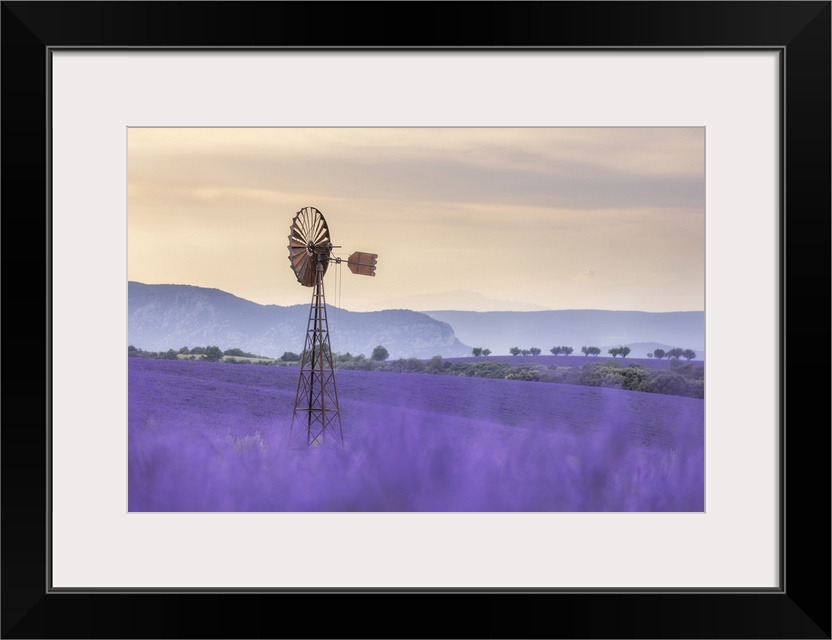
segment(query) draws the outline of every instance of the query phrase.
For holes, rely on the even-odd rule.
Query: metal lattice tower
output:
[[[315,446],[323,444],[326,437],[343,446],[343,435],[337,393],[332,352],[330,343],[323,282],[324,269],[320,256],[316,266],[316,280],[309,315],[294,408],[290,439],[290,446]]]
[[[313,289],[290,433],[290,447],[317,446],[332,442],[342,446],[344,442],[335,379],[333,357],[330,342],[323,281],[328,266],[332,261],[340,265],[342,258],[332,258],[332,244],[326,222],[320,211],[312,207],[305,207],[297,213],[290,228],[289,243],[289,261],[299,283]],[[352,273],[374,276],[377,254],[354,252],[347,262]]]

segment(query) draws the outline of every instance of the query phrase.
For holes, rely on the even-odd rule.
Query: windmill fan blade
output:
[[[288,244],[290,265],[299,283],[304,286],[311,287],[315,286],[319,266],[323,273],[326,272],[332,247],[328,227],[322,213],[314,207],[304,207],[296,213],[289,228]]]
[[[355,274],[371,276],[375,276],[375,272],[377,261],[377,254],[362,252],[354,252],[348,259],[348,266],[351,272]]]

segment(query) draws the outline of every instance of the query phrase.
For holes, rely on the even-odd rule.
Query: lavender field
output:
[[[344,370],[336,374],[346,444],[344,448],[289,449],[288,440],[298,372],[296,368],[136,358],[129,358],[128,417],[128,507],[130,511],[325,511],[458,511],[702,511],[704,507],[704,402],[700,399],[603,388],[494,379]]]

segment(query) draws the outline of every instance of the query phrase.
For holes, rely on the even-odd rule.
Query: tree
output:
[[[550,352],[554,355],[559,355],[562,351],[562,347],[558,346],[556,346],[552,348],[551,347]]]
[[[665,357],[666,356],[666,352],[664,350],[660,349],[655,349],[654,352],[654,357],[659,360]]]
[[[570,346],[561,346],[560,349],[563,354],[567,356],[568,356],[575,350]]]
[[[690,361],[692,359],[696,357],[696,353],[692,350],[691,349],[687,349],[683,352],[682,356],[686,358],[686,360]]]
[[[647,353],[647,357],[651,359],[652,359],[654,354],[652,352],[648,352],[650,353]]]
[[[485,348],[485,349],[482,350],[482,355],[484,356],[488,356],[492,353],[490,349]]]
[[[600,348],[592,346],[594,347],[588,347],[588,353],[596,358],[601,352]]]
[[[621,349],[617,347],[608,350],[608,353],[614,357],[612,358],[616,358],[621,352]]]
[[[619,347],[619,352],[622,357],[623,358],[627,358],[626,357],[631,351],[632,350],[628,347],[624,346],[625,347]]]
[[[205,348],[205,360],[212,362],[220,361],[223,356],[223,352],[219,347],[215,346],[209,346]]]
[[[531,347],[529,350],[531,354],[535,356],[540,355],[541,351],[542,350],[536,347]]]
[[[187,355],[189,354],[189,350],[187,346],[181,347],[178,353],[180,354]]]
[[[298,361],[302,358],[300,355],[295,353],[286,351],[280,358],[281,361],[290,362]]]
[[[520,355],[521,351],[518,347],[512,347],[509,351],[510,354],[514,356]]]
[[[682,356],[684,352],[681,348],[673,348],[666,353],[667,357],[677,360]]]
[[[475,357],[478,357],[482,355],[482,348],[478,348],[473,348],[472,352]]]
[[[585,346],[582,346],[581,351],[585,356],[586,357],[588,357],[589,353],[589,348]]]
[[[530,354],[530,350],[526,349],[522,349],[521,352],[523,356],[526,356]]]
[[[381,345],[377,345],[373,350],[371,355],[371,359],[378,362],[387,360],[389,356],[389,353],[387,349]]]

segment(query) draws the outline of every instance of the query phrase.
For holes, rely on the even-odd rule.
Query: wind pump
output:
[[[340,246],[333,245],[327,223],[321,212],[313,207],[303,207],[293,218],[290,230],[288,250],[291,267],[299,283],[313,289],[290,432],[290,447],[320,446],[327,440],[343,446],[344,442],[336,385],[333,357],[330,341],[324,290],[324,276],[330,264],[342,262],[342,258],[333,256],[332,251]],[[351,273],[375,277],[377,254],[355,251],[346,261]]]

